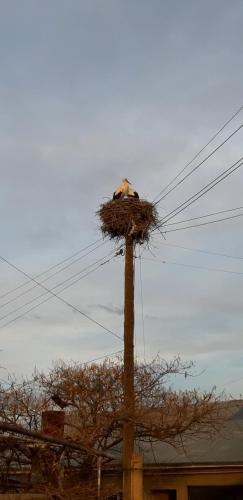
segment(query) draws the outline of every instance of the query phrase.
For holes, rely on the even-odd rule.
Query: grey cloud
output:
[[[151,4],[145,0],[109,2],[102,0],[87,2],[58,0],[38,2],[12,0],[1,7],[0,35],[1,82],[0,147],[1,174],[0,195],[1,253],[34,275],[99,237],[99,222],[95,216],[98,205],[109,197],[122,177],[128,175],[141,195],[151,200],[208,140],[242,102],[242,3],[221,1],[210,2],[174,1],[167,3],[156,0]],[[241,348],[242,282],[241,278],[183,268],[143,262],[142,267],[145,330],[149,338],[149,352],[167,349],[169,354],[180,353],[207,356]],[[21,352],[26,341],[36,364],[46,365],[54,355],[70,357],[79,350],[92,356],[91,339],[95,333],[97,355],[109,351],[111,338],[77,314],[73,314],[53,299],[33,315],[11,325],[2,338],[3,346],[9,348],[7,362],[13,367],[18,354],[15,341]],[[123,300],[123,265],[111,262],[117,272],[113,273],[106,266],[66,292],[64,296],[85,311],[90,311],[98,321],[119,333],[121,328],[122,307],[113,305],[113,297],[119,305]],[[242,241],[241,223],[232,223],[167,234],[167,242],[241,255]],[[213,159],[202,167],[158,206],[159,214],[164,216],[241,155],[242,135],[238,135]],[[184,218],[235,206],[242,197],[242,172],[238,172],[185,212]],[[241,262],[159,247],[158,251],[151,246],[158,256],[188,264],[222,267],[243,271]],[[20,277],[5,266],[1,266],[1,293],[19,283]],[[141,305],[139,271],[137,267],[136,298],[136,327],[139,339],[141,332]],[[84,262],[84,266],[105,254],[103,250]],[[241,123],[243,117],[238,117],[228,132]],[[38,336],[47,340],[39,351]],[[56,349],[58,334],[62,344]],[[107,252],[115,246],[109,243]]]
[[[119,307],[111,305],[97,304],[95,304],[89,307],[92,309],[100,309],[105,311],[111,314],[116,314],[114,315],[122,316],[124,312],[124,308],[123,307]]]

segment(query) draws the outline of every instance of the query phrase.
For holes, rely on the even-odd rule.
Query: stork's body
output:
[[[133,189],[130,184],[130,183],[127,178],[124,178],[122,182],[113,194],[113,200],[118,199],[122,199],[126,197],[132,197],[139,198],[139,196],[137,192],[133,190]]]

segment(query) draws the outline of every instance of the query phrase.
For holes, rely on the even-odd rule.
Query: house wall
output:
[[[159,474],[159,473],[151,475],[145,473],[144,480],[144,500],[153,500],[153,490],[176,490],[176,500],[188,500],[188,486],[224,486],[243,485],[243,471],[237,472],[225,471],[221,471],[204,473],[190,473],[170,475]],[[168,500],[169,500],[169,494],[167,494]],[[160,500],[159,494],[157,499]]]
[[[207,468],[207,471],[199,470],[192,471],[190,470],[182,470],[174,468],[173,472],[159,470],[153,470],[149,471],[147,468],[144,472],[143,487],[144,495],[142,500],[170,500],[174,497],[172,493],[170,496],[169,492],[176,491],[176,500],[188,500],[188,486],[228,486],[243,485],[243,467],[236,468],[218,467],[218,469],[213,469]],[[105,473],[102,478],[103,485],[112,484],[118,489],[122,490],[122,475],[113,471],[113,474]]]
[[[188,486],[230,486],[243,485],[243,468],[236,468],[218,468],[218,469],[203,471],[196,470],[194,471],[174,469],[173,472],[158,470],[151,470],[145,469],[144,474],[143,488],[144,494],[142,500],[171,500],[175,497],[168,492],[176,491],[176,500],[188,500]],[[38,494],[0,494],[0,500],[46,500],[46,496]],[[113,472],[113,474],[103,474],[102,483],[108,485],[114,485],[116,490],[122,490],[122,474]]]

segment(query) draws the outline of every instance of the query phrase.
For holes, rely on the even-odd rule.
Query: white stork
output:
[[[125,197],[130,197],[139,198],[139,196],[137,192],[132,188],[130,183],[127,178],[125,178],[121,181],[123,182],[118,186],[116,190],[113,194],[113,200],[119,199],[121,198],[122,199]]]

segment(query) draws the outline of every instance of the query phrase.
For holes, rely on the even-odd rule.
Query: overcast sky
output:
[[[1,175],[0,192],[1,256],[31,276],[35,276],[101,238],[96,212],[100,204],[108,200],[123,177],[128,176],[141,197],[151,201],[207,142],[243,103],[243,4],[241,0],[183,0],[64,0],[0,0],[0,155]],[[158,352],[168,359],[178,354],[197,363],[195,372],[203,374],[185,384],[208,388],[214,384],[238,397],[243,390],[243,242],[242,231],[243,217],[216,224],[167,233],[165,241],[159,232],[154,234],[149,249],[135,249],[138,257],[142,251],[142,260],[136,259],[136,351],[138,359],[152,359]],[[56,359],[87,361],[122,349],[122,342],[57,299],[46,294],[41,300],[33,300],[46,291],[31,283],[11,293],[6,293],[26,282],[27,278],[3,260],[0,264],[0,316],[1,378],[6,379],[7,372],[28,375],[36,368],[48,369]],[[123,334],[123,257],[116,257],[59,295],[119,336]],[[243,129],[241,129],[215,155],[157,205],[160,216],[164,216],[242,156]],[[177,221],[243,205],[242,193],[243,171],[239,169],[173,220]],[[44,282],[44,287],[54,287],[116,249],[111,241],[88,248],[94,251],[76,262],[54,276]],[[243,110],[190,167],[194,165],[243,123]],[[45,298],[51,299],[22,315]]]

